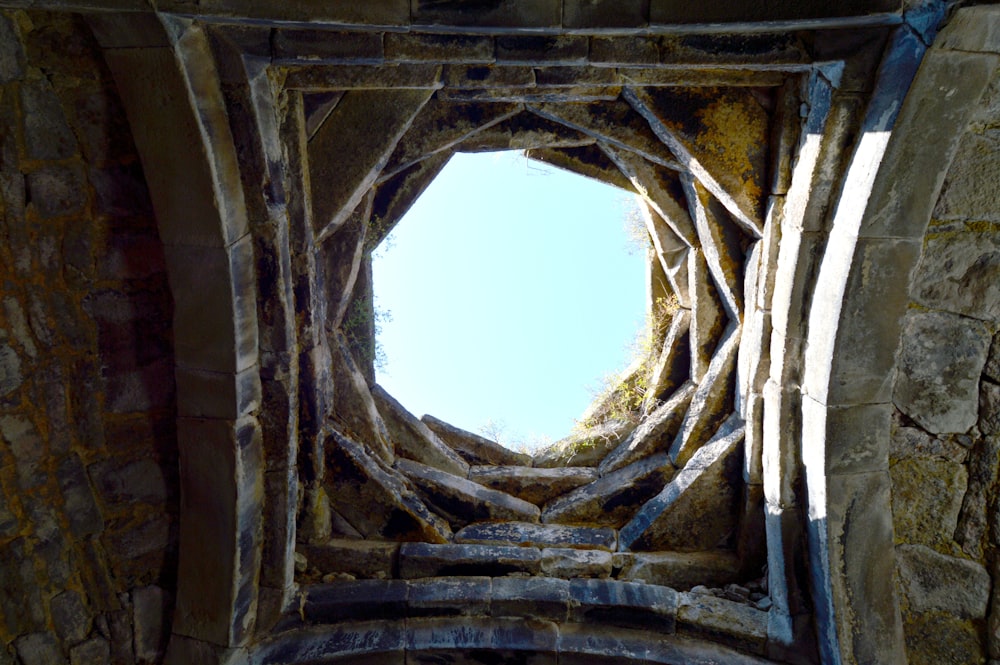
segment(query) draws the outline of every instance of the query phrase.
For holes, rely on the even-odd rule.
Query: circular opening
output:
[[[384,354],[377,381],[415,414],[428,413],[468,430],[483,433],[509,447],[531,450],[567,435],[592,400],[608,370],[623,369],[630,361],[629,343],[644,325],[646,312],[644,230],[637,241],[627,231],[627,219],[635,214],[633,197],[618,188],[532,161],[515,152],[456,154],[375,253],[373,277],[379,324],[378,342]]]

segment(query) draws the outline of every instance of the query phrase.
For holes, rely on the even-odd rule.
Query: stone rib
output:
[[[500,465],[531,466],[532,460],[530,456],[512,451],[493,441],[454,426],[432,416],[424,414],[421,419],[443,442],[454,450],[468,462],[474,465]]]
[[[624,441],[603,461],[598,470],[604,476],[638,460],[658,452],[665,451],[673,440],[681,426],[697,388],[692,382],[686,382],[665,402],[648,415],[634,432]]]
[[[378,384],[372,388],[372,395],[387,427],[397,454],[401,456],[459,477],[468,477],[469,465],[456,453],[442,442],[426,425],[411,414]]]

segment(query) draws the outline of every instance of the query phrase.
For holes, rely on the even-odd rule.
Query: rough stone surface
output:
[[[54,637],[46,633],[34,633],[17,639],[13,644],[15,652],[23,665],[63,665],[67,662],[60,649]]]
[[[676,473],[665,452],[638,461],[612,472],[593,482],[570,492],[546,504],[543,509],[542,520],[547,523],[588,524],[619,527],[628,521],[643,504],[661,491]]]
[[[968,448],[950,437],[937,438],[917,428],[901,426],[894,429],[890,439],[889,456],[891,460],[896,460],[910,458],[937,458],[962,464],[968,456]]]
[[[161,657],[165,650],[169,634],[165,631],[166,619],[169,615],[170,605],[169,593],[157,585],[136,589],[132,594],[132,602],[134,617],[134,644],[136,657],[141,660],[150,661],[156,661]]]
[[[695,453],[684,467],[658,495],[646,503],[629,523],[621,528],[620,548],[639,551],[662,550],[699,551],[711,549],[724,544],[733,534],[735,527],[734,505],[739,496],[742,483],[742,443],[745,432],[741,421],[731,420],[724,424],[710,441]]]
[[[541,572],[546,576],[564,578],[606,578],[610,576],[612,571],[612,553],[601,550],[580,550],[569,548],[548,548],[542,550]]]
[[[927,240],[921,265],[912,288],[913,297],[918,303],[931,308],[942,309],[978,319],[995,322],[1000,320],[1000,262],[1000,241],[995,230],[982,234],[964,231],[931,235]]]
[[[455,542],[477,544],[509,544],[521,546],[545,548],[573,547],[583,549],[601,549],[613,551],[616,543],[616,531],[608,528],[595,528],[553,525],[543,525],[519,522],[477,524],[468,526],[455,534]]]
[[[676,390],[666,401],[645,417],[637,428],[602,461],[598,470],[604,476],[637,460],[667,449],[679,430],[697,387],[692,383],[688,382]]]
[[[398,459],[395,467],[413,482],[419,493],[433,510],[446,518],[453,528],[459,528],[472,522],[509,520],[530,522],[538,520],[540,511],[537,506],[499,491],[490,489],[479,484],[406,459]]]
[[[517,546],[454,544],[435,545],[420,543],[405,543],[400,546],[399,559],[399,576],[404,579],[456,575],[485,575],[497,577],[509,574],[538,574],[541,569],[541,552],[538,548]]]
[[[380,414],[363,375],[355,362],[345,337],[339,332],[336,336],[336,347],[332,350],[333,360],[334,393],[336,397],[333,403],[333,420],[342,427],[345,434],[364,444],[368,450],[390,464],[394,456],[390,434]]]
[[[649,628],[664,633],[674,632],[678,593],[667,587],[610,580],[588,580],[580,579],[570,581],[569,591],[574,605],[571,611],[572,617],[578,621],[626,627],[638,627]]]
[[[76,645],[70,649],[70,665],[107,665],[110,659],[111,649],[108,640],[102,637],[98,636]]]
[[[698,585],[706,585],[712,587],[719,587],[739,579],[741,573],[739,558],[732,552],[720,550],[719,551],[695,552],[630,553],[619,575],[621,579],[631,580],[665,586],[680,590],[687,590]]]
[[[66,591],[53,598],[50,602],[50,606],[57,634],[63,642],[76,643],[81,641],[87,636],[91,629],[92,615],[86,606],[83,597],[75,591]]]
[[[368,541],[333,539],[321,545],[299,544],[297,551],[306,557],[310,567],[315,567],[321,574],[342,573],[361,578],[388,579],[394,576],[400,544]]]
[[[396,453],[407,458],[435,468],[441,471],[462,477],[468,476],[469,466],[461,457],[439,440],[437,436],[423,423],[408,412],[380,386],[376,385],[372,390],[376,405],[388,429]]]
[[[940,611],[966,619],[981,619],[985,617],[990,596],[990,575],[983,566],[971,561],[939,553],[923,545],[901,545],[896,548],[901,585],[912,612]]]
[[[978,419],[979,381],[992,337],[985,326],[957,315],[940,312],[911,311],[904,320],[894,400],[898,408],[930,433],[966,432]]]
[[[461,455],[469,464],[480,465],[510,465],[531,466],[531,457],[525,454],[512,451],[493,441],[453,426],[432,416],[424,415],[420,419],[448,445]]]
[[[953,616],[945,612],[911,613],[905,616],[903,624],[909,663],[913,665],[937,665],[941,663],[983,663],[985,655],[983,643],[980,636],[980,631],[973,621]]]
[[[326,439],[325,448],[328,477],[336,478],[337,482],[327,490],[332,505],[356,529],[367,537],[375,536],[392,540],[422,539],[431,542],[447,542],[452,534],[447,522],[431,512],[410,487],[403,477],[391,469],[384,468],[363,450],[362,446],[337,433],[333,433]]]
[[[596,469],[585,467],[543,468],[534,468],[514,466],[475,466],[470,469],[469,479],[487,487],[504,492],[518,498],[540,506],[548,501],[580,486],[594,481],[598,477]]]
[[[897,543],[916,543],[934,546],[950,543],[953,538],[967,485],[968,472],[964,466],[950,462],[935,460],[903,459],[890,466],[890,475],[892,483],[892,506],[894,530]]]
[[[998,527],[995,507],[990,509],[995,497],[995,489],[1000,478],[1000,436],[994,435],[978,440],[971,449],[967,466],[968,482],[954,538],[961,546],[964,552],[979,561],[984,561],[991,529]]]
[[[988,435],[1000,434],[1000,385],[983,380],[980,385],[979,416],[978,426],[981,433]]]
[[[719,641],[757,653],[763,653],[767,638],[768,614],[745,604],[734,602],[708,595],[688,593],[681,593],[678,599],[677,619],[678,627],[711,636]]]

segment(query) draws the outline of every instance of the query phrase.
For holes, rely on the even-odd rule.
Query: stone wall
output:
[[[0,13],[0,299],[0,664],[154,663],[162,650],[175,576],[178,502],[172,336],[172,304],[162,249],[143,176],[122,107],[91,32],[79,16],[15,11]]]
[[[1000,448],[1000,309],[997,297],[1000,286],[1000,201],[996,177],[1000,169],[1000,74],[998,70],[960,143],[925,235],[922,259],[911,286],[911,305],[904,321],[894,399],[897,408],[890,448],[892,499],[900,595],[910,663],[977,663],[1000,658],[1000,601],[990,587],[1000,581],[1000,521],[998,515]]]

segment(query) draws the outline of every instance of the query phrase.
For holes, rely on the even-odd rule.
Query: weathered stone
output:
[[[98,636],[76,645],[70,649],[70,665],[107,665],[110,661],[110,645],[107,639]]]
[[[527,28],[558,28],[561,23],[561,3],[556,0],[540,0],[529,6],[496,4],[492,3],[486,5],[442,4],[433,0],[418,0],[411,4],[411,19],[414,25],[431,25],[492,27]]]
[[[360,621],[376,618],[383,619],[403,618],[406,614],[407,607],[408,584],[400,580],[359,580],[311,586],[307,588],[301,611],[303,619],[309,623],[330,623],[347,620]]]
[[[421,33],[404,33],[388,32],[383,35],[384,49],[386,59],[407,62],[425,61],[471,63],[491,63],[494,59],[494,46],[493,39],[487,36]]]
[[[67,662],[54,636],[48,633],[34,633],[16,639],[13,643],[14,650],[23,665],[63,665]]]
[[[464,140],[456,149],[465,152],[478,152],[511,149],[523,150],[541,147],[578,147],[594,143],[592,139],[560,124],[528,112],[524,112],[496,124],[482,128]],[[521,97],[523,93],[499,90],[489,93],[495,96],[493,101],[500,101],[509,96],[515,99]],[[546,93],[573,95],[576,91],[560,89],[559,93]]]
[[[504,577],[494,579],[490,607],[491,615],[495,617],[527,617],[563,621],[567,619],[570,605],[569,582],[565,580],[542,577]]]
[[[968,482],[955,534],[955,539],[966,553],[977,560],[983,560],[990,528],[995,528],[996,512],[990,509],[991,498],[1000,476],[1000,436],[993,435],[983,438],[976,442],[970,453],[967,466],[968,474]]]
[[[537,160],[553,166],[609,184],[628,191],[634,191],[631,183],[597,145],[592,145],[573,148],[540,148],[528,150],[525,154],[528,158]]]
[[[582,467],[590,467],[597,466],[609,452],[613,450],[632,427],[628,422],[611,420],[574,433],[554,443],[535,454],[533,462],[534,466],[545,468],[577,466]],[[585,415],[583,421],[588,420]]]
[[[435,545],[420,543],[402,543],[399,554],[399,577],[406,579],[429,577],[466,576],[488,575],[495,578],[509,574],[538,574],[541,569],[541,552],[537,548],[495,545],[479,545],[457,544]]]
[[[333,32],[325,30],[278,29],[272,37],[271,42],[272,53],[276,62],[285,61],[293,62],[306,54],[309,60],[340,62],[353,60],[368,61],[381,61],[383,54],[381,34],[374,32]]]
[[[941,611],[967,619],[980,619],[985,617],[990,596],[990,576],[984,567],[974,562],[942,554],[922,545],[898,545],[896,549],[900,582],[911,612]]]
[[[30,203],[42,218],[51,218],[79,213],[87,201],[83,173],[79,168],[70,166],[46,166],[27,175],[25,180]]]
[[[24,82],[20,87],[20,97],[26,155],[29,159],[50,160],[69,158],[76,152],[76,139],[68,124],[59,100],[48,79],[42,78]]]
[[[564,578],[606,578],[610,576],[612,571],[612,553],[601,550],[581,550],[570,548],[547,548],[542,551],[541,571],[545,576]]]
[[[742,483],[742,444],[744,436],[743,422],[736,418],[726,422],[706,445],[693,455],[687,464],[659,494],[644,505],[630,522],[621,528],[619,548],[639,551],[662,550],[698,551],[713,549],[724,544],[733,534],[736,524],[735,507]]]
[[[355,362],[344,334],[338,332],[335,336],[337,343],[331,350],[333,359],[334,400],[332,414],[333,420],[342,426],[346,435],[365,445],[366,449],[384,461],[391,464],[394,456],[390,434],[380,414],[364,377]]]
[[[996,333],[991,344],[986,363],[983,369],[983,374],[990,379],[996,382],[1000,382],[1000,333]]]
[[[493,521],[509,520],[518,521],[537,521],[540,513],[537,506],[499,491],[490,489],[470,480],[449,474],[411,460],[401,458],[396,461],[396,468],[411,480],[428,505],[447,519],[454,529],[473,522],[488,520]]]
[[[473,524],[456,533],[454,539],[456,543],[485,544],[510,544],[525,547],[553,548],[572,547],[583,549],[602,549],[613,552],[616,542],[616,531],[608,528],[594,528],[514,522],[505,523]]]
[[[937,665],[943,663],[983,663],[985,655],[981,633],[976,621],[956,617],[946,612],[930,612],[920,613],[914,612],[904,615],[903,624],[908,659],[907,663],[911,665]]]
[[[585,467],[539,468],[512,466],[473,466],[469,473],[469,480],[540,506],[548,501],[580,486],[596,480],[598,476],[596,469]]]
[[[598,468],[599,472],[603,476],[658,452],[664,452],[669,447],[680,428],[697,387],[692,382],[687,382],[675,391],[671,397],[646,416],[629,436],[603,460]]]
[[[987,381],[981,381],[980,386],[979,415],[978,424],[980,432],[986,435],[996,434],[1000,433],[1000,385],[995,384]]]
[[[961,142],[945,181],[932,216],[937,219],[998,220],[995,203],[998,192],[996,183],[986,175],[997,168],[998,158],[995,144],[990,138],[966,132]],[[995,239],[985,238],[981,238],[987,245],[995,247]],[[976,257],[982,252],[970,247]]]
[[[678,593],[669,587],[610,580],[593,580],[575,579],[570,581],[570,594],[572,603],[571,618],[578,621],[631,628],[643,628],[665,633],[674,632]]]
[[[704,255],[700,250],[691,250],[686,261],[688,272],[689,294],[691,305],[691,320],[689,329],[691,358],[691,379],[700,386],[704,384],[704,379],[714,355],[724,336],[727,319],[716,289],[709,275]]]
[[[619,527],[628,522],[639,508],[662,490],[674,475],[675,471],[666,453],[659,453],[633,463],[610,473],[591,483],[568,493],[546,504],[541,519],[546,523],[582,524]]]
[[[452,448],[470,464],[479,465],[493,465],[532,466],[532,460],[530,456],[512,451],[495,442],[475,434],[456,427],[429,415],[423,415],[420,420],[425,424],[445,443]]]
[[[911,291],[916,302],[931,308],[941,309],[988,321],[1000,321],[1000,289],[997,285],[1000,277],[1000,242],[993,231],[977,233],[962,230],[954,232],[929,235],[925,246],[924,254]]]
[[[968,455],[968,449],[950,437],[936,438],[917,428],[900,426],[894,429],[891,436],[889,450],[889,460],[896,460],[910,458],[937,458],[958,463],[964,463]]]
[[[492,590],[492,581],[490,577],[463,576],[416,580],[408,583],[408,604],[409,616],[431,616],[438,615],[481,616],[488,615]]]
[[[689,334],[690,310],[678,310],[673,315],[664,338],[663,346],[652,369],[643,403],[643,409],[647,412],[655,410],[668,394],[676,395],[685,381],[690,375],[690,338]],[[660,307],[660,303],[655,303],[653,308]]]
[[[738,579],[741,573],[739,559],[733,552],[721,550],[715,551],[695,552],[631,553],[618,578],[669,587],[681,590],[687,590],[699,584],[718,587]]]
[[[7,443],[15,459],[19,483],[22,489],[26,490],[37,487],[45,482],[47,474],[42,467],[45,454],[45,446],[35,427],[30,421],[18,416],[5,416],[0,418],[0,434]]]
[[[5,84],[22,76],[24,72],[24,50],[14,23],[8,16],[0,16],[0,84]]]
[[[52,598],[50,606],[56,633],[63,642],[72,644],[82,641],[91,631],[93,616],[86,606],[84,599],[77,591],[67,590]]]
[[[392,540],[417,539],[441,543],[450,540],[451,531],[446,522],[430,511],[409,486],[403,477],[393,470],[384,468],[358,444],[334,431],[325,441],[327,476],[327,490],[332,506],[349,521],[352,526],[368,538],[374,536]]]
[[[979,381],[992,336],[984,324],[956,315],[943,312],[910,311],[904,321],[894,400],[898,408],[926,430],[932,433],[966,432],[976,422],[978,413]]]
[[[90,476],[105,502],[112,504],[139,501],[156,504],[164,502],[168,495],[164,469],[152,459],[145,458],[120,465],[116,460],[105,460],[94,464],[88,469]]]
[[[79,456],[74,453],[60,461],[57,471],[57,476],[64,501],[65,509],[70,525],[70,529],[75,536],[80,537],[100,532],[104,526],[104,521],[96,504],[86,473]]]
[[[543,36],[538,35],[520,35],[516,36],[497,36],[495,55],[498,63],[523,64],[535,65],[541,63],[567,65],[585,63],[589,48],[588,37],[581,35]]]
[[[317,568],[322,574],[337,573],[344,573],[360,578],[388,579],[393,578],[400,544],[371,541],[338,539],[321,544],[300,544],[296,550],[306,557],[310,566]]]
[[[456,453],[442,442],[426,425],[411,414],[380,386],[376,385],[372,390],[372,397],[387,427],[396,453],[401,456],[459,477],[469,476],[469,465]]]
[[[160,659],[166,647],[169,635],[167,623],[172,604],[170,594],[159,586],[152,585],[132,591],[132,598],[135,654],[137,659],[154,662]]]
[[[967,488],[967,472],[964,466],[950,462],[934,460],[903,459],[890,466],[890,475],[892,483],[892,513],[896,543],[924,544],[934,546],[950,543],[954,535],[963,498]]]
[[[0,397],[5,397],[19,388],[23,382],[23,377],[21,371],[21,362],[20,358],[15,350],[6,344],[0,343]]]
[[[741,420],[739,415],[731,412],[735,405],[735,369],[741,331],[740,326],[732,325],[721,341],[701,381],[693,395],[683,422],[670,447],[670,457],[676,467],[683,467],[695,452],[710,439],[719,427],[725,427],[726,418]]]
[[[708,595],[681,593],[678,598],[677,619],[678,628],[708,635],[715,640],[755,653],[762,654],[767,640],[768,614],[743,603],[738,603]]]
[[[479,665],[485,655],[499,663],[522,663],[526,665],[557,665],[558,629],[554,622],[520,618],[481,618],[467,617],[459,620],[440,618],[412,619],[407,621],[406,642],[407,659],[416,665],[431,665],[444,662],[455,665]]]
[[[987,619],[986,636],[988,655],[993,659],[1000,659],[1000,594],[994,586]],[[1000,570],[1000,565],[994,563],[991,576],[995,586]]]

